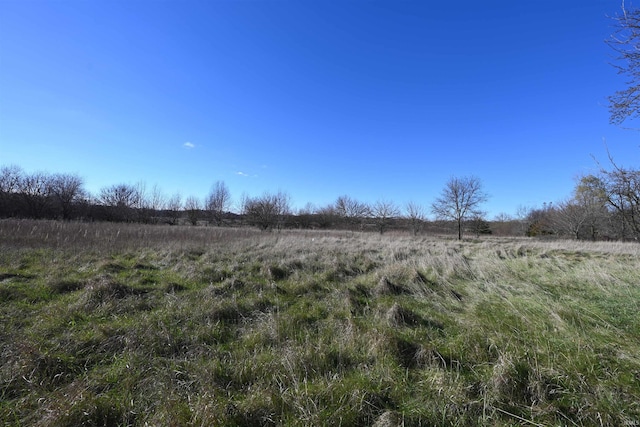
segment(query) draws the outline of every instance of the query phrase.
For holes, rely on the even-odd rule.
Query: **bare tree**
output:
[[[51,193],[59,206],[62,214],[62,218],[66,220],[71,219],[74,205],[87,195],[82,187],[83,183],[82,178],[76,175],[70,174],[56,174],[51,177],[50,186],[51,184]]]
[[[496,214],[494,218],[494,221],[499,222],[508,222],[513,221],[513,218],[508,213],[504,212],[499,212],[501,213]]]
[[[201,210],[201,206],[200,202],[198,198],[194,196],[189,196],[185,201],[184,208],[188,218],[189,222],[193,225],[197,225]]]
[[[283,191],[279,191],[275,195],[277,206],[277,224],[278,230],[284,226],[286,219],[291,213],[291,199],[288,193]]]
[[[154,222],[158,219],[156,217],[157,211],[162,209],[164,205],[164,196],[158,185],[156,183],[149,191],[145,182],[141,181],[135,185],[138,194],[138,198],[133,207],[137,214],[139,222],[148,223]]]
[[[350,226],[355,226],[359,224],[361,229],[363,220],[371,215],[371,208],[365,203],[360,202],[348,196],[340,196],[336,201],[334,206],[336,215],[346,220]]]
[[[116,220],[123,220],[130,221],[134,219],[135,210],[138,206],[141,198],[138,187],[127,184],[117,184],[111,186],[102,188],[100,192],[99,201],[102,205],[113,208]]]
[[[228,211],[231,205],[231,194],[225,183],[221,181],[217,181],[212,187],[206,199],[205,207],[212,220],[219,226],[223,223],[224,214]]]
[[[626,84],[627,88],[615,92],[609,99],[610,123],[615,124],[620,124],[628,118],[634,119],[640,117],[640,9],[626,10],[623,4],[622,14],[614,18],[616,26],[614,33],[606,42],[617,54],[618,63],[614,65],[618,72],[627,78]]]
[[[23,170],[19,166],[15,165],[9,165],[7,166],[3,166],[0,170],[0,194],[13,193],[19,191],[20,183],[24,174]]]
[[[588,220],[589,214],[588,210],[581,206],[573,200],[569,199],[557,203],[551,214],[551,218],[553,226],[557,234],[567,234],[578,240],[580,237],[580,233]]]
[[[158,218],[158,213],[164,209],[166,204],[166,197],[159,186],[156,184],[148,191],[146,183],[140,181],[135,186],[138,196],[138,198],[133,207],[137,213],[139,221],[146,223],[157,222]]]
[[[533,210],[533,208],[522,205],[519,205],[516,210],[515,219],[517,225],[516,230],[517,228],[517,234],[521,236],[527,235],[530,225],[531,225],[529,221],[530,215]]]
[[[107,206],[123,206],[129,208],[133,208],[139,203],[139,196],[138,189],[134,186],[126,184],[118,184],[107,187],[101,189],[99,198],[101,203]]]
[[[176,193],[170,197],[167,201],[166,206],[166,210],[168,211],[170,224],[174,225],[177,224],[179,219],[181,215],[182,205],[182,198],[180,193]]]
[[[408,220],[413,234],[417,235],[423,225],[426,218],[426,213],[424,207],[412,201],[407,203],[405,208],[406,210],[405,218]]]
[[[51,177],[44,172],[35,172],[35,173],[23,175],[19,185],[19,192],[23,199],[24,203],[27,208],[28,215],[34,218],[41,218],[45,213],[51,202]]]
[[[488,196],[483,190],[481,181],[475,177],[466,177],[460,178],[452,177],[446,184],[441,194],[432,205],[432,211],[437,218],[447,220],[455,221],[457,225],[458,235],[458,240],[462,239],[464,221],[480,213],[479,206],[488,199]]]
[[[377,227],[380,233],[382,235],[390,224],[392,220],[400,215],[400,210],[393,202],[385,200],[379,200],[372,206],[371,213],[375,219]]]
[[[167,197],[159,186],[156,183],[149,194],[148,199],[150,209],[156,211],[160,211],[166,208],[167,201]]]
[[[242,211],[246,218],[249,224],[257,226],[262,230],[270,230],[274,228],[281,228],[287,215],[290,215],[290,197],[285,193],[281,191],[275,194],[269,193],[265,193],[261,196],[253,198],[244,196],[242,203]]]
[[[10,165],[8,166],[3,166],[0,170],[0,216],[12,216],[17,214],[17,207],[13,201],[17,199],[17,195],[24,173],[22,169],[16,165]]]
[[[614,169],[609,171],[601,171],[602,179],[605,185],[608,204],[616,211],[617,215],[620,219],[620,234],[622,238],[626,238],[631,237],[636,240],[640,239],[640,170],[624,168],[614,164]]]

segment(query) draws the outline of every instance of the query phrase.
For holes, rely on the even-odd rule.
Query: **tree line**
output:
[[[437,221],[428,221],[426,208],[412,201],[403,208],[391,201],[382,200],[369,204],[346,195],[340,196],[332,203],[318,208],[310,204],[294,211],[289,195],[282,191],[274,193],[268,192],[254,197],[243,195],[235,206],[229,190],[223,181],[216,181],[204,198],[190,196],[183,199],[179,193],[169,196],[156,186],[149,188],[143,183],[131,184],[120,183],[101,188],[98,194],[92,195],[84,188],[83,178],[74,174],[36,172],[29,174],[14,164],[0,167],[0,217],[150,223],[230,226],[249,225],[265,230],[288,228],[300,228],[374,230],[383,233],[391,229],[411,230],[414,234],[427,230],[434,231],[446,230],[450,222],[456,224],[459,239],[465,230],[479,234],[492,232],[479,206],[487,197],[478,178],[451,178],[444,190],[442,196],[433,203],[431,210],[437,217]]]
[[[427,207],[414,202],[401,206],[388,199],[369,204],[347,195],[338,196],[334,202],[319,207],[308,204],[299,209],[293,209],[290,197],[286,192],[269,192],[253,197],[244,195],[234,204],[231,193],[223,181],[216,181],[203,199],[193,196],[183,198],[180,194],[166,195],[157,185],[149,188],[143,183],[106,185],[94,196],[84,189],[82,178],[74,174],[34,172],[29,174],[14,165],[0,167],[0,218],[22,218],[155,223],[178,225],[254,226],[266,231],[288,228],[317,229],[335,229],[385,232],[389,230],[405,230],[414,233],[455,233],[460,240],[466,232],[476,236],[483,234],[548,237],[564,237],[587,240],[638,240],[640,236],[640,170],[620,167],[610,157],[611,169],[601,168],[599,173],[580,177],[571,196],[558,202],[545,203],[542,207],[520,207],[515,215],[499,214],[489,222],[481,206],[489,197],[478,177],[452,177],[446,183],[439,196]]]
[[[545,204],[542,208],[534,209],[528,214],[530,224],[526,235],[533,236],[558,235],[587,240],[640,240],[640,170],[618,166],[609,155],[611,167],[607,169],[603,168],[596,174],[585,175],[579,178],[571,196],[556,203]]]

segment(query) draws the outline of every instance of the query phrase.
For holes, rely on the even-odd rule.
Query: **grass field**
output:
[[[44,222],[0,220],[0,424],[52,426],[168,425],[374,425],[378,426],[489,425],[640,425],[640,245],[634,243],[547,241],[510,238],[458,241],[428,236],[299,231],[264,233],[247,229]]]

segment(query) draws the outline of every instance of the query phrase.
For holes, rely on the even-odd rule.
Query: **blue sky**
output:
[[[215,181],[224,180],[236,201],[242,196],[284,190],[297,208],[310,202],[323,207],[343,194],[370,203],[383,199],[402,205],[411,200],[429,207],[450,176],[478,176],[491,197],[485,208],[491,216],[501,212],[513,214],[519,206],[537,206],[569,196],[577,176],[597,170],[592,155],[606,162],[604,140],[619,163],[638,166],[640,133],[608,124],[607,96],[625,85],[611,65],[613,54],[603,41],[609,36],[621,2],[610,0],[467,1],[359,0],[279,0],[37,1],[0,0],[0,165],[17,164],[27,171],[78,173],[93,194],[109,184],[145,182],[148,188],[156,184],[168,194],[203,197]]]

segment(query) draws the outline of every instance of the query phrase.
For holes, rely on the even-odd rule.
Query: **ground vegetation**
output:
[[[256,228],[200,227],[97,222],[93,223],[7,219],[0,222],[0,424],[53,426],[158,425],[465,425],[632,425],[640,420],[640,325],[637,314],[640,297],[640,246],[634,243],[487,237],[458,240],[390,231],[384,234],[347,231],[291,230],[265,234]]]

